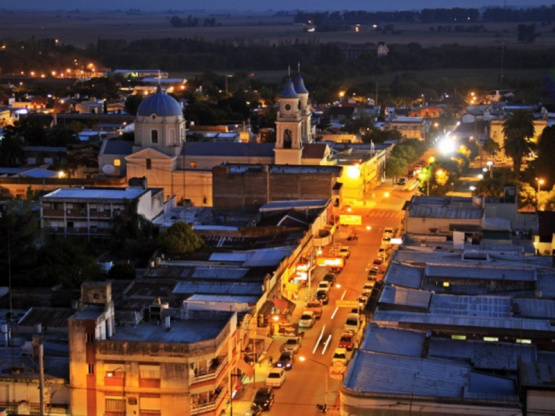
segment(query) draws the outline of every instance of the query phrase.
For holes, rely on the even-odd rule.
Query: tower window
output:
[[[292,134],[291,130],[287,129],[284,131],[283,144],[283,148],[287,149],[291,149],[292,147]]]
[[[155,144],[158,143],[158,130],[151,130],[151,143]]]

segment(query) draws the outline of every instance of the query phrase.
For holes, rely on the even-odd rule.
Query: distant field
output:
[[[517,24],[487,24],[485,33],[443,33],[431,32],[429,25],[394,25],[396,34],[383,34],[363,25],[358,33],[353,29],[347,32],[311,33],[304,32],[302,26],[293,24],[293,16],[252,15],[242,16],[222,16],[192,15],[197,18],[214,17],[221,26],[208,28],[203,27],[191,28],[172,28],[169,23],[169,18],[175,15],[183,19],[188,17],[185,13],[171,12],[155,14],[130,14],[122,12],[87,13],[83,12],[17,12],[0,10],[0,38],[13,38],[17,40],[25,40],[31,38],[56,38],[62,43],[84,47],[100,39],[122,39],[128,41],[146,38],[200,38],[212,41],[225,39],[240,42],[258,42],[270,45],[284,42],[316,40],[321,43],[332,42],[345,42],[357,44],[383,42],[394,44],[418,43],[425,47],[437,45],[457,43],[463,45],[490,46],[504,44],[509,47],[531,47],[517,43]],[[532,46],[538,48],[555,45],[555,35],[552,25],[536,26],[541,35]]]

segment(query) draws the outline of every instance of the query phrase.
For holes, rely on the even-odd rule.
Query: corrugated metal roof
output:
[[[184,282],[178,282],[172,293],[179,295],[191,295],[195,294],[218,295],[245,295],[260,296],[262,293],[262,286],[260,282],[250,283],[241,283],[234,281],[225,281],[221,282],[207,281],[201,281],[197,282],[193,281],[188,281]]]
[[[227,267],[209,266],[207,267],[196,267],[190,277],[193,279],[208,279],[231,280],[239,280],[247,274],[248,270],[247,268]]]
[[[536,281],[536,270],[528,268],[500,267],[479,264],[463,265],[457,265],[427,264],[425,270],[425,276],[432,278],[467,279],[486,280],[491,281],[495,280],[504,281],[526,281],[531,282]]]
[[[536,353],[536,347],[533,345],[510,343],[495,343],[469,340],[463,341],[432,337],[429,343],[428,350],[428,357],[433,358],[442,358],[470,361],[475,369],[490,370],[517,371],[519,358],[526,362],[530,362],[535,361]]]
[[[415,266],[396,263],[398,262],[391,262],[384,280],[387,284],[415,289],[419,289],[421,286],[423,276],[424,268],[420,266]]]
[[[112,200],[135,199],[148,191],[138,187],[129,187],[127,188],[60,188],[42,197],[43,200],[62,199],[76,199],[89,200],[93,199]]]
[[[409,209],[409,216],[413,218],[430,218],[453,219],[469,219],[480,220],[483,215],[483,208],[464,206],[423,206],[419,205],[417,206],[411,205]]]
[[[363,341],[359,348],[368,351],[401,355],[406,356],[421,357],[423,353],[423,347],[426,336],[425,332],[402,330],[391,328],[381,327],[371,323],[366,329]]]
[[[378,310],[372,319],[375,323],[387,325],[393,323],[409,323],[422,324],[432,326],[450,326],[454,331],[458,327],[471,327],[512,331],[530,331],[543,332],[546,334],[555,334],[555,326],[551,325],[549,320],[497,317],[469,316],[462,316],[444,315],[396,311],[384,311]]]
[[[423,308],[427,310],[432,296],[431,292],[416,290],[408,288],[396,287],[387,285],[384,288],[379,301],[380,304],[394,304],[400,306],[407,306]]]
[[[468,316],[493,317],[505,317],[510,318],[512,315],[511,298],[504,296],[470,296],[458,295],[436,294],[432,298],[429,310],[432,313],[445,315]]]

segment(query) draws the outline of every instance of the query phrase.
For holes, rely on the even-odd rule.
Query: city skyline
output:
[[[426,0],[416,3],[410,0],[392,0],[388,2],[377,4],[373,2],[364,3],[357,0],[345,0],[339,3],[331,0],[306,0],[302,3],[292,0],[283,0],[279,2],[252,0],[243,0],[230,7],[230,3],[224,0],[190,0],[186,2],[179,0],[162,0],[158,2],[153,2],[145,0],[120,0],[115,4],[110,0],[99,0],[93,3],[83,0],[50,0],[46,2],[39,0],[23,0],[16,2],[5,0],[0,0],[0,9],[40,11],[69,10],[124,10],[128,9],[155,10],[164,11],[169,9],[179,11],[225,11],[229,12],[254,11],[300,10],[311,11],[355,10],[378,11],[417,10],[428,8],[476,8],[493,7],[530,8],[555,5],[553,1],[540,0],[530,1],[524,6],[520,0],[453,0],[446,4],[441,0]]]

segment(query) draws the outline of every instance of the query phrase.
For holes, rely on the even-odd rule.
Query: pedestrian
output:
[[[272,367],[273,365],[273,358],[271,355],[268,359],[268,367]]]

